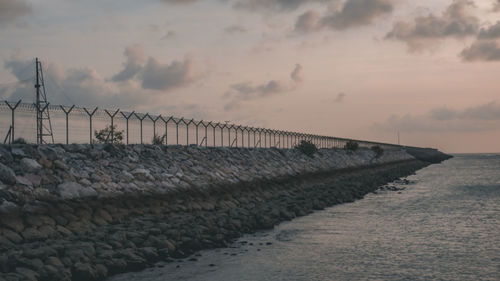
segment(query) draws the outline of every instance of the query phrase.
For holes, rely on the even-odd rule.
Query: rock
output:
[[[53,163],[55,167],[56,168],[64,171],[68,170],[68,166],[62,161],[60,160],[57,160],[53,161]]]
[[[140,168],[138,168],[134,170],[130,173],[138,180],[143,181],[153,181],[155,180],[153,176],[151,175],[149,170]]]
[[[2,147],[0,147],[0,161],[4,163],[9,163],[13,161],[13,158],[10,152],[6,150]]]
[[[36,160],[29,158],[22,158],[20,162],[21,168],[26,172],[35,173],[42,169],[42,167]]]
[[[10,168],[1,163],[0,164],[0,179],[3,183],[10,184],[12,184],[11,185],[16,183],[16,176],[13,170]]]
[[[73,199],[83,197],[94,197],[98,195],[96,191],[93,188],[89,187],[85,187],[75,182],[67,182],[58,185],[57,190],[58,194],[64,199]]]
[[[41,176],[33,174],[25,174],[24,177],[25,178],[31,182],[33,186],[38,187],[36,186],[40,186],[41,182]]]
[[[58,158],[57,152],[51,147],[43,145],[42,145],[38,147],[38,151],[41,156],[47,160],[52,161],[57,160]]]
[[[72,232],[66,228],[60,225],[57,225],[56,228],[56,230],[64,236],[68,236],[72,235]]]
[[[14,216],[10,215],[12,216],[0,216],[0,224],[9,228],[13,230],[18,233],[20,233],[23,229],[24,231],[24,224],[22,218],[16,217],[18,216]]]
[[[23,236],[25,240],[30,241],[35,241],[42,240],[47,238],[47,236],[46,236],[36,229],[31,227],[28,228],[27,228],[22,232],[22,236]]]
[[[25,157],[26,155],[23,149],[19,147],[12,147],[11,149],[11,153],[13,156],[20,157]]]
[[[5,215],[10,214],[19,210],[19,208],[15,203],[5,200],[1,203],[0,204],[0,215]]]
[[[5,228],[4,230],[3,228],[3,236],[5,237],[12,242],[18,244],[22,242],[23,240],[23,238],[15,232]]]
[[[33,186],[32,182],[28,179],[24,177],[20,176],[16,176],[16,183],[22,185],[29,187],[33,187]]]
[[[87,263],[78,262],[76,263],[75,263],[72,269],[72,280],[77,280],[75,281],[82,280],[82,281],[95,280],[98,275],[95,268],[91,265]]]
[[[45,260],[45,264],[53,266],[57,268],[63,268],[64,266],[60,259],[54,256],[50,257],[49,257]]]
[[[17,267],[16,270],[16,272],[23,276],[25,279],[26,280],[33,281],[37,281],[39,276],[36,272],[30,269],[22,267]]]

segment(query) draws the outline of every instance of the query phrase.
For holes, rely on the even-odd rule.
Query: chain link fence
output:
[[[0,132],[3,143],[11,143],[20,138],[29,143],[41,143],[37,133],[37,116],[41,111],[48,110],[50,117],[50,127],[47,119],[42,121],[46,128],[51,127],[52,136],[42,136],[42,143],[89,143],[118,141],[116,137],[121,135],[124,144],[194,145],[212,147],[277,148],[289,149],[294,147],[304,140],[312,142],[319,148],[344,148],[347,142],[356,142],[361,147],[369,147],[378,146],[384,149],[401,149],[402,146],[392,144],[349,139],[262,128],[258,128],[226,123],[180,118],[175,117],[117,110],[101,109],[96,107],[90,108],[75,106],[48,105],[45,109],[36,107],[33,103],[0,101]],[[98,140],[95,135],[100,135]]]

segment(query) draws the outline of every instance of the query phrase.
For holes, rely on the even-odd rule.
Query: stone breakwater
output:
[[[88,145],[50,146],[0,146],[0,280],[101,280],[112,274],[141,269],[159,260],[184,257],[202,248],[221,247],[242,234],[270,227],[279,222],[339,203],[352,201],[399,177],[405,176],[426,165],[403,151],[385,151],[379,158],[370,150],[347,152],[343,150],[320,150],[313,158],[294,150],[179,147]],[[363,169],[349,170],[360,167],[372,167]]]

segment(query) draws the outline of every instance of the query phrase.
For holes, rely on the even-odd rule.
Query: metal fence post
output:
[[[89,137],[90,139],[89,143],[92,144],[93,144],[93,138],[92,140],[93,135],[92,128],[92,120],[93,116],[96,112],[98,108],[97,106],[92,112],[89,112],[84,106],[84,111],[88,114],[89,118],[89,124],[90,132]]]
[[[76,105],[72,105],[67,111],[64,107],[65,106],[60,105],[60,107],[65,114],[66,126],[66,145],[70,144],[69,143],[69,124],[68,126],[69,120],[69,115],[75,106]]]
[[[10,143],[13,143],[15,139],[15,111],[21,102],[21,100],[19,100],[15,105],[11,105],[9,102],[5,101],[4,101],[6,104],[11,110],[11,126],[10,139]]]
[[[143,120],[150,115],[147,112],[146,114],[142,116],[142,118],[136,113],[133,114],[139,119],[140,123],[140,143],[142,146],[143,142]]]
[[[133,111],[128,115],[127,116],[124,112],[120,112],[122,116],[126,119],[126,144],[129,145],[129,120],[135,113],[135,111]]]
[[[114,117],[118,114],[119,110],[118,108],[114,113],[110,113],[107,109],[104,109],[104,110],[108,115],[111,119],[111,143],[114,143]]]

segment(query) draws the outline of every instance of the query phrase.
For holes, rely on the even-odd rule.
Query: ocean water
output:
[[[473,280],[500,280],[500,155],[458,155],[442,164],[428,166],[408,178],[410,184],[394,183],[401,191],[379,191],[353,203],[339,205],[276,226],[274,230],[248,235],[236,241],[232,247],[205,251],[190,259],[158,264],[154,267],[141,272],[118,275],[110,279],[114,281],[145,280],[153,281],[170,280],[210,281],[233,280],[259,281],[264,280]]]

